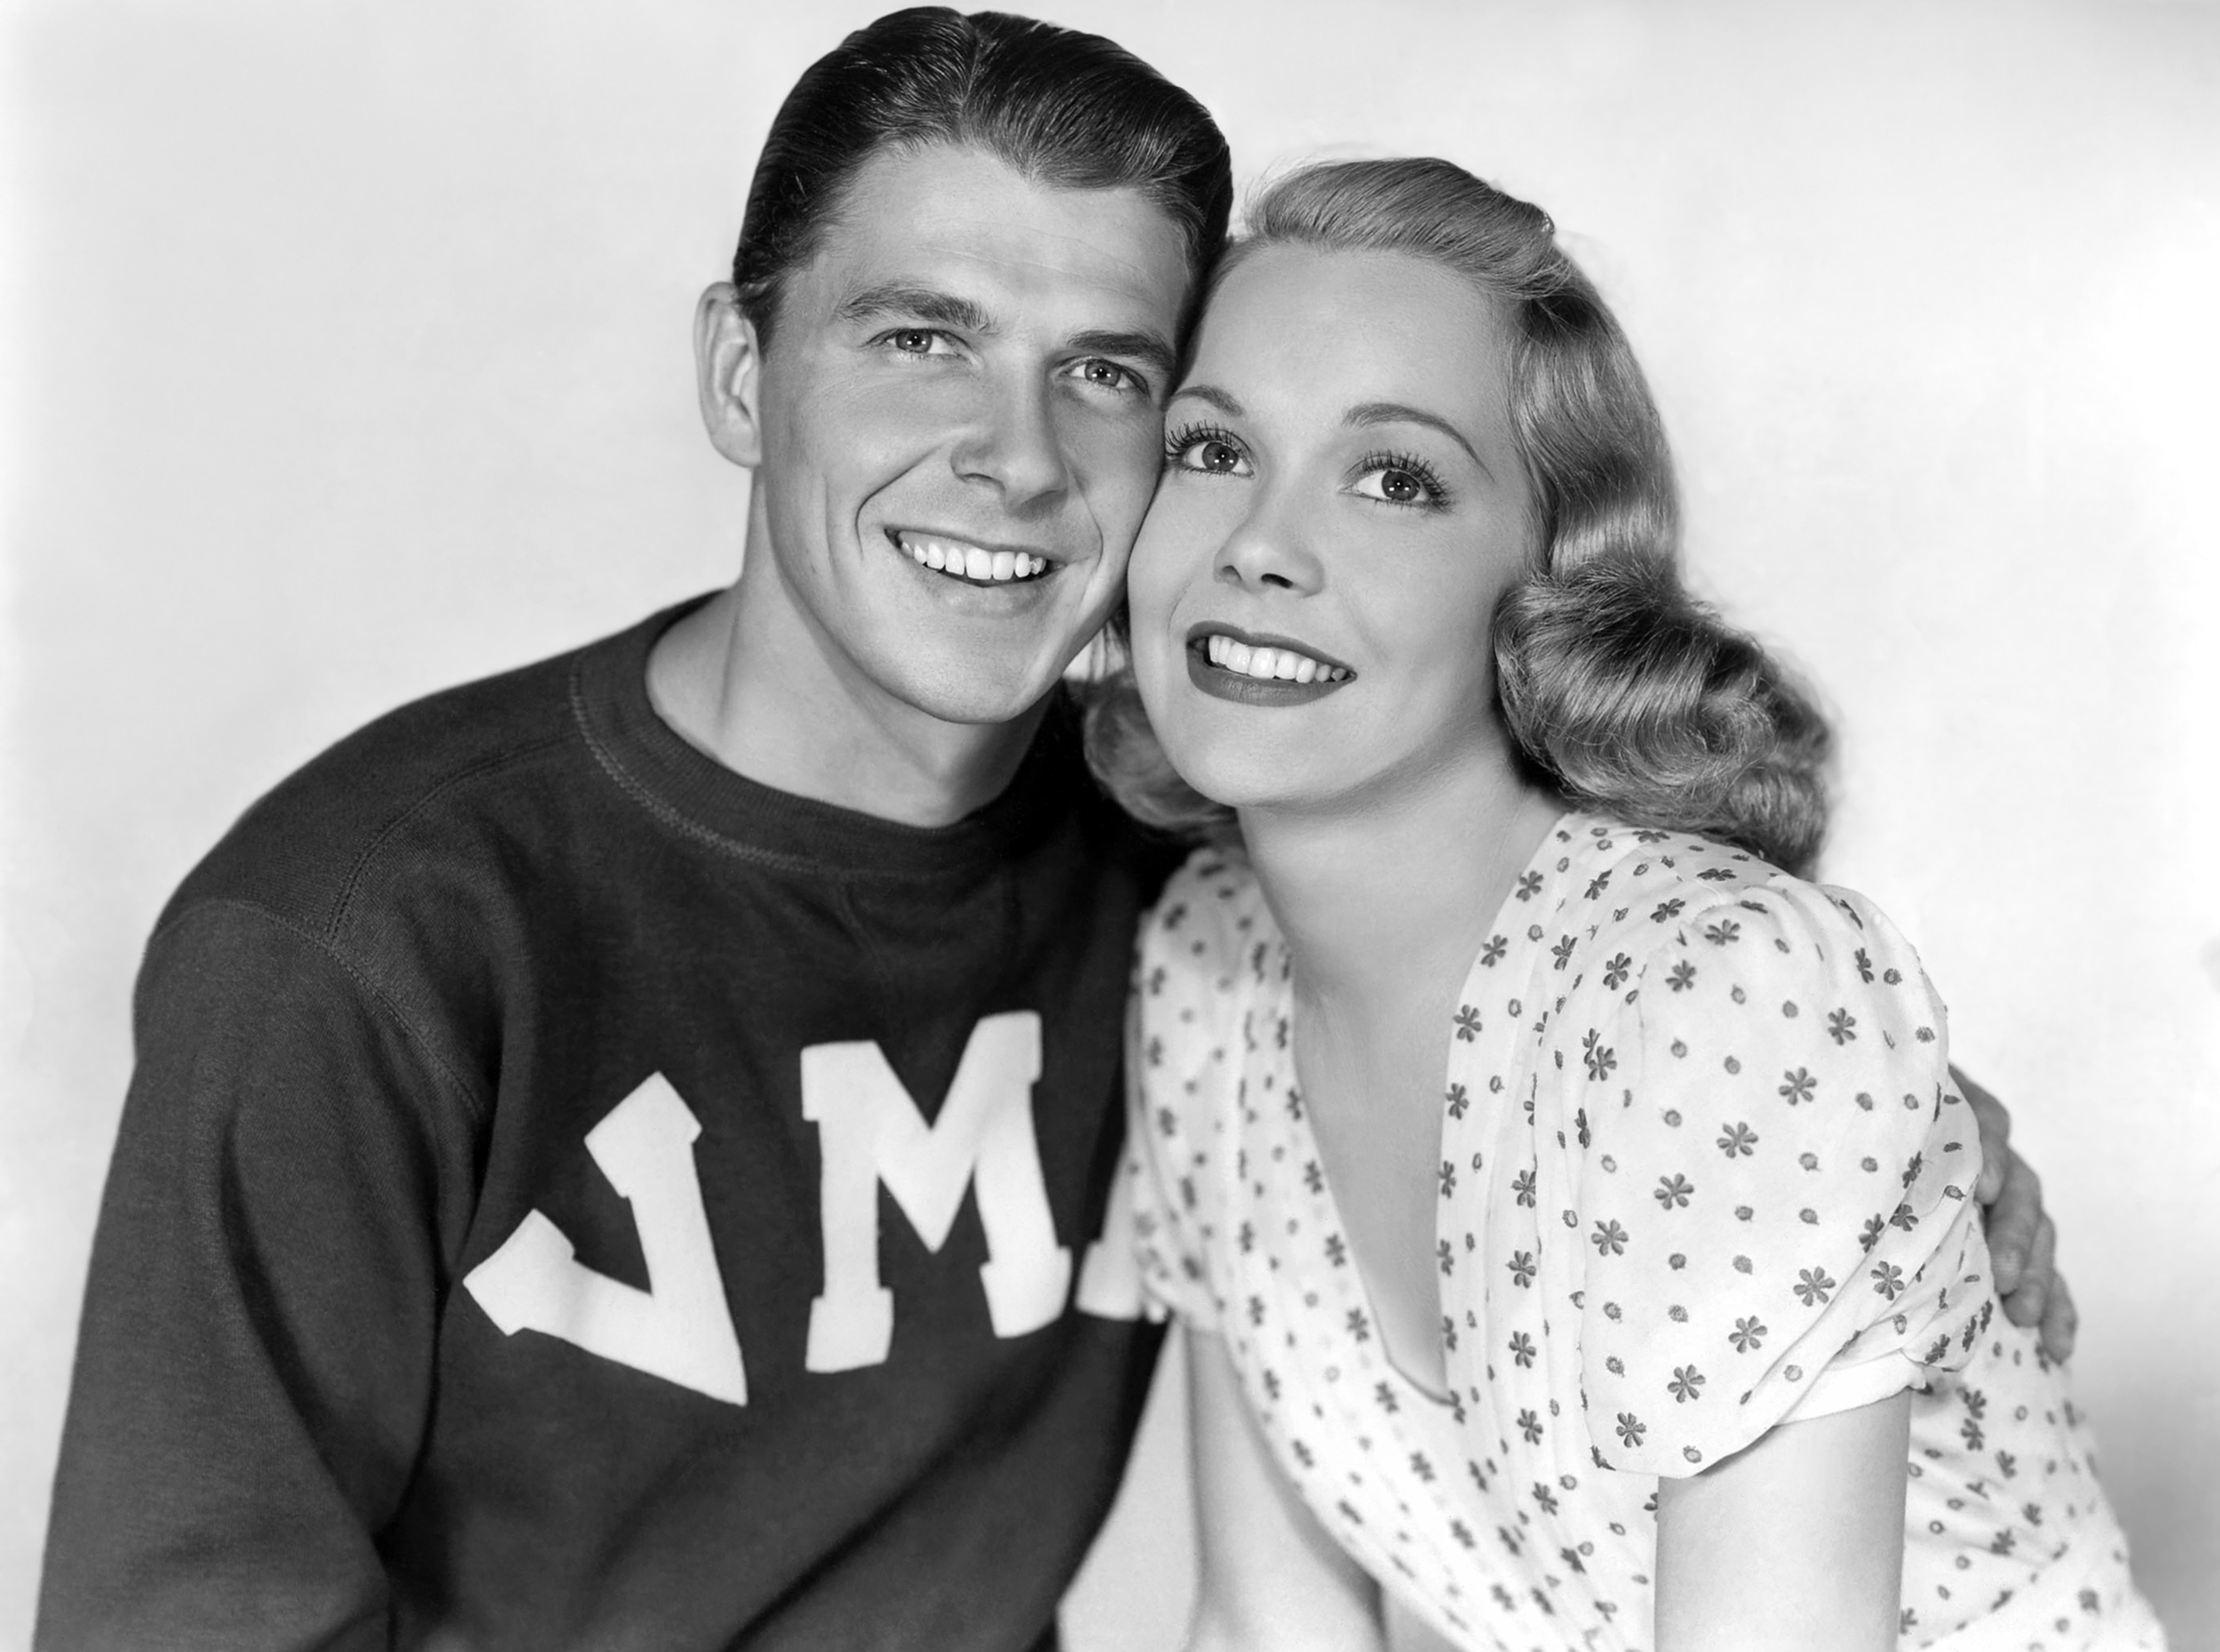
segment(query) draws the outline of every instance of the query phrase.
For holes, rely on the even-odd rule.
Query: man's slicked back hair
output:
[[[852,34],[803,73],[776,115],[752,179],[732,275],[741,309],[766,343],[774,329],[783,278],[812,257],[858,169],[880,151],[957,143],[992,153],[1029,178],[1063,189],[1134,189],[1164,212],[1182,236],[1190,272],[1190,309],[1225,239],[1233,196],[1228,145],[1200,103],[1106,38],[1007,14],[918,7],[890,13]]]

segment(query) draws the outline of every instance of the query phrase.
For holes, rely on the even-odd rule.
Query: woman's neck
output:
[[[1562,801],[1519,776],[1506,761],[1437,771],[1410,786],[1349,811],[1243,810],[1239,820],[1250,862],[1294,959],[1297,999],[1305,1008],[1376,1024],[1394,1019],[1397,1007],[1457,991],[1502,900],[1565,806]]]

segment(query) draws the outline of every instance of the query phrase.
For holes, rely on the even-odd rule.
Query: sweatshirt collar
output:
[[[708,599],[704,595],[669,608],[577,655],[570,683],[574,716],[599,765],[613,782],[672,830],[746,860],[802,873],[865,879],[974,876],[1006,863],[1034,844],[1088,795],[1092,784],[1085,771],[1076,708],[1061,684],[1019,770],[1001,795],[963,819],[941,827],[918,826],[783,791],[744,776],[693,745],[662,719],[648,696],[646,677],[649,653],[667,627]]]

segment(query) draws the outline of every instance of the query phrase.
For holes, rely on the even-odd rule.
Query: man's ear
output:
[[[761,461],[763,448],[760,403],[763,349],[754,325],[741,311],[735,290],[730,283],[717,283],[705,290],[697,307],[695,337],[699,403],[707,431],[716,450],[736,464],[753,470]]]

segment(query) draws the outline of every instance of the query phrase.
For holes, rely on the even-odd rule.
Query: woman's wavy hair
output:
[[[1671,462],[1659,415],[1624,334],[1592,284],[1556,244],[1550,217],[1442,159],[1406,159],[1319,164],[1292,172],[1263,190],[1212,284],[1259,249],[1276,245],[1402,252],[1462,274],[1501,304],[1512,340],[1510,413],[1533,500],[1537,543],[1529,577],[1506,593],[1494,617],[1493,644],[1500,709],[1519,752],[1568,801],[1639,826],[1700,832],[1739,845],[1793,873],[1810,870],[1825,829],[1827,723],[1785,668],[1685,590],[1678,565],[1679,511]],[[1231,812],[1199,796],[1172,771],[1143,713],[1129,667],[1120,667],[1088,696],[1088,758],[1106,788],[1138,820],[1183,835],[1224,839],[1233,832]]]

